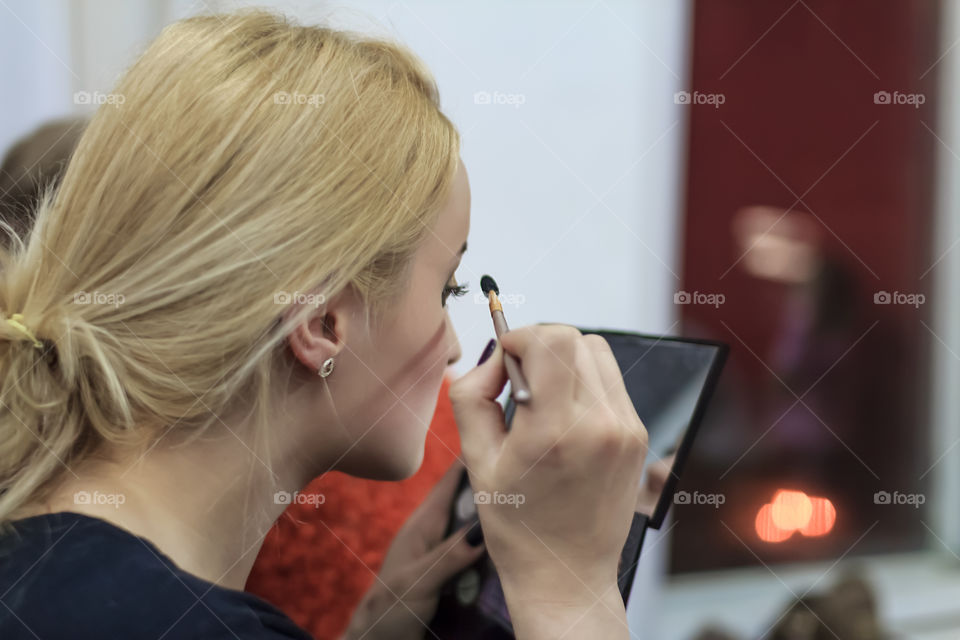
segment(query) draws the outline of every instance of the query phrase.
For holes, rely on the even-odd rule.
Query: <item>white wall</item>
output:
[[[72,86],[75,78],[71,63],[69,13],[66,0],[51,0],[47,2],[33,2],[29,0],[4,0],[0,5],[0,54],[4,63],[0,66],[0,150],[4,151],[20,136],[30,131],[41,122],[71,113]]]
[[[0,4],[0,54],[4,63],[0,66],[0,83],[3,99],[0,105],[0,154],[16,140],[47,120],[76,114],[89,113],[93,106],[74,103],[75,92],[108,92],[121,73],[167,22],[193,13],[202,3],[177,0],[2,0]]]

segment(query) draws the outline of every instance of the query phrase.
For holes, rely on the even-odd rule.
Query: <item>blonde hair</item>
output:
[[[56,193],[49,189],[40,201],[34,232],[0,257],[0,523],[26,503],[41,499],[69,467],[88,458],[108,443],[128,444],[156,438],[161,428],[175,425],[179,433],[200,434],[241,398],[248,398],[262,428],[270,415],[271,372],[284,353],[285,336],[315,308],[308,303],[281,323],[291,293],[320,292],[327,300],[351,286],[378,320],[409,275],[412,256],[443,204],[459,160],[459,133],[441,111],[435,81],[411,51],[388,41],[321,26],[302,26],[269,12],[245,10],[229,14],[196,17],[170,24],[132,66],[90,120]],[[44,346],[38,350],[24,333],[4,320],[18,312]]]

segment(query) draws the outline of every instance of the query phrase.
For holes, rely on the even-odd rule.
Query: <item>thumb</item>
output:
[[[461,445],[468,467],[474,468],[481,461],[490,459],[499,449],[506,432],[503,410],[497,399],[502,392],[508,379],[504,364],[503,349],[498,341],[493,341],[495,349],[486,360],[451,383],[448,391],[461,441]]]
[[[478,522],[463,526],[418,560],[417,574],[421,576],[415,587],[423,593],[432,595],[437,593],[446,582],[458,573],[475,562],[485,552],[485,545],[482,543],[475,547],[469,544],[466,539],[466,534],[472,526],[479,526]]]

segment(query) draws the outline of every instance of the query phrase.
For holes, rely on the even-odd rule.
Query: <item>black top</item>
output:
[[[216,639],[245,640],[311,640],[311,636],[278,609],[252,594],[219,586],[184,571],[150,542],[101,519],[71,512],[60,512],[13,521],[13,530],[0,534],[0,638],[7,640],[82,640],[88,639],[145,640]]]

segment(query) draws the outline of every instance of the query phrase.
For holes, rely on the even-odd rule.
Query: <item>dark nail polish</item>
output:
[[[465,537],[467,541],[471,546],[476,547],[483,543],[483,533],[479,522],[476,522],[467,533]]]
[[[496,345],[496,339],[490,339],[482,353],[477,364],[478,366],[482,364],[491,356],[495,349]]]

